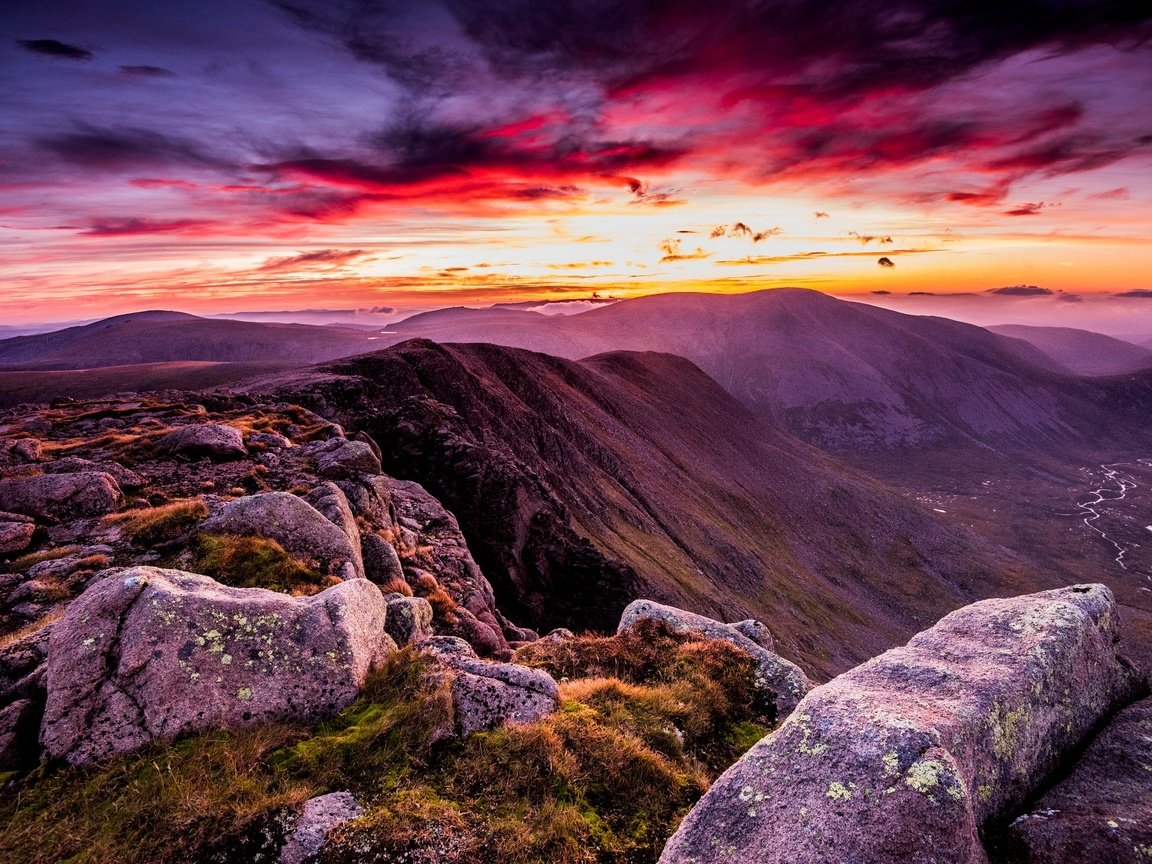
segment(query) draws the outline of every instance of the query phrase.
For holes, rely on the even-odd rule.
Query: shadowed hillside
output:
[[[508,614],[533,626],[610,627],[624,604],[636,596],[652,596],[732,620],[750,615],[764,617],[794,653],[825,674],[899,640],[946,609],[1026,580],[1019,563],[969,533],[766,425],[689,362],[666,354],[610,353],[578,363],[490,345],[446,346],[416,340],[376,353],[251,384],[247,389],[299,402],[354,429],[364,429],[380,442],[387,471],[421,481],[456,514],[476,556]]]

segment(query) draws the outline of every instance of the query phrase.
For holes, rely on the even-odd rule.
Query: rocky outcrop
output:
[[[385,585],[394,580],[403,579],[404,575],[400,558],[394,546],[378,534],[364,533],[361,540],[361,549],[366,577],[378,584]]]
[[[200,530],[209,533],[264,537],[278,542],[287,552],[306,562],[315,562],[318,567],[328,573],[344,579],[363,576],[363,566],[358,542],[354,544],[348,536],[348,525],[339,526],[302,498],[285,492],[273,492],[239,498],[229,502],[200,525]],[[350,527],[356,528],[353,519]]]
[[[324,845],[333,829],[362,816],[365,812],[350,792],[335,792],[313,798],[304,803],[293,828],[280,852],[277,864],[301,864],[314,858]]]
[[[398,594],[389,594],[384,596],[387,606],[386,631],[397,644],[402,646],[422,641],[433,636],[432,624],[433,610],[428,601],[418,597],[409,597]]]
[[[314,457],[318,474],[329,479],[348,479],[363,475],[375,475],[381,473],[381,461],[368,443],[361,441],[351,441],[344,438],[334,438],[321,443],[309,445],[308,452]]]
[[[245,456],[248,452],[244,444],[243,437],[239,430],[229,425],[221,423],[204,423],[185,426],[174,430],[163,437],[157,443],[157,448],[161,453],[196,458],[207,457],[216,460],[226,460]]]
[[[336,713],[352,701],[369,671],[395,646],[385,632],[386,604],[377,587],[362,579],[347,581],[308,598],[295,598],[265,590],[227,588],[206,577],[178,571],[141,567],[108,572],[87,588],[52,628],[46,681],[47,701],[40,740],[48,754],[80,765],[138,748],[156,740],[207,729],[231,729],[278,719],[310,720]]]
[[[456,733],[462,735],[493,729],[507,722],[529,723],[554,713],[559,703],[559,689],[555,680],[545,671],[514,664],[481,660],[464,640],[452,637],[436,637],[425,642],[427,649],[436,657],[444,668],[453,703]]]
[[[758,621],[744,621],[734,625],[725,624],[703,616],[647,600],[636,600],[627,606],[622,614],[617,632],[633,628],[641,619],[661,622],[675,633],[689,633],[729,643],[751,655],[757,664],[757,685],[774,709],[776,718],[782,718],[792,711],[811,686],[803,671],[793,663],[768,650],[763,643],[772,644],[766,627]],[[754,633],[758,638],[753,641],[745,632]]]
[[[83,472],[0,479],[0,509],[53,522],[85,517],[101,516],[116,511],[122,502],[122,493],[115,479],[106,472]]]
[[[35,526],[34,521],[31,517],[19,514],[0,512],[0,555],[6,555],[23,551],[30,545],[35,533]]]
[[[1008,831],[1011,858],[1031,864],[1079,864],[1084,861],[1099,864],[1141,864],[1152,858],[1152,698],[1147,698],[1117,714],[1092,743],[1069,776],[1043,796],[1030,811],[1013,822]]]
[[[137,472],[133,471],[114,461],[94,461],[78,457],[70,456],[43,464],[44,473],[53,473],[102,472],[111,475],[122,489],[131,489],[140,488],[147,484],[145,478]]]
[[[984,864],[987,860],[979,832],[991,823],[1007,818],[1044,784],[1065,757],[1118,705],[1131,698],[1138,684],[1130,666],[1118,655],[1116,605],[1110,591],[1102,585],[1084,585],[1010,599],[983,601],[953,612],[928,631],[812,691],[779,729],[758,743],[712,786],[666,845],[661,864],[750,864],[835,862]]]
[[[361,548],[361,534],[354,515],[345,493],[333,482],[324,482],[311,490],[302,498],[342,531],[348,542],[348,548],[352,557],[353,573],[350,578],[363,578],[365,574]]]

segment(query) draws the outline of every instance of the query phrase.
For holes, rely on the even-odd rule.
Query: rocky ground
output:
[[[629,603],[613,635],[538,634],[505,618],[452,513],[419,484],[387,476],[378,443],[301,407],[247,396],[165,393],[141,398],[17,407],[0,414],[0,784],[0,859],[24,862],[630,862],[1004,862],[1140,861],[1152,857],[1152,761],[1146,679],[1120,652],[1117,604],[1104,586],[1081,586],[964,607],[908,642],[814,689],[806,671],[777,653],[769,622],[725,623],[647,600]]]

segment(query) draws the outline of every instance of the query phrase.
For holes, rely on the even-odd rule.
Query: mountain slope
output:
[[[490,345],[446,346],[414,340],[379,352],[254,382],[247,389],[304,404],[380,441],[387,472],[422,482],[457,515],[473,553],[496,590],[498,603],[512,618],[539,627],[612,628],[622,606],[639,595],[653,597],[730,620],[751,616],[763,618],[793,654],[827,675],[902,640],[933,617],[976,596],[1011,591],[1016,583],[1034,581],[1010,555],[765,424],[688,361],[665,354],[609,353],[579,363]]]
[[[785,425],[814,444],[843,451],[954,446],[1031,449],[1042,443],[1097,445],[1127,438],[1132,430],[1116,428],[1108,401],[1117,401],[1109,387],[1080,380],[1032,345],[947,319],[906,315],[805,290],[780,289],[739,295],[671,294],[639,298],[569,317],[508,319],[498,310],[481,310],[400,323],[393,340],[414,335],[441,341],[487,341],[574,358],[610,350],[655,350],[677,354],[693,361],[746,406]]]
[[[175,312],[153,311],[113,317],[90,324],[37,335],[0,340],[0,370],[63,370],[185,361],[244,363],[313,363],[370,350],[376,345],[368,334],[358,330],[307,325],[255,323],[209,319]]]
[[[1084,375],[1117,375],[1152,367],[1152,351],[1122,340],[1094,332],[1072,328],[1017,325],[999,325],[986,328],[994,333],[1026,341],[1072,372]]]

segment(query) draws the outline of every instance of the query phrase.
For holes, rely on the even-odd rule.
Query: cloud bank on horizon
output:
[[[839,292],[979,290],[1017,280],[1071,292],[1147,292],[1152,116],[1141,108],[1152,85],[1152,9],[1146,2],[897,0],[891,3],[719,0],[715,3],[529,0],[265,0],[90,4],[77,0],[41,0],[6,6],[0,55],[5,123],[0,130],[0,247],[9,265],[0,316],[43,317],[61,305],[73,316],[160,304],[204,311],[297,306],[302,298],[353,306],[513,300],[689,288],[721,291],[797,283]]]

